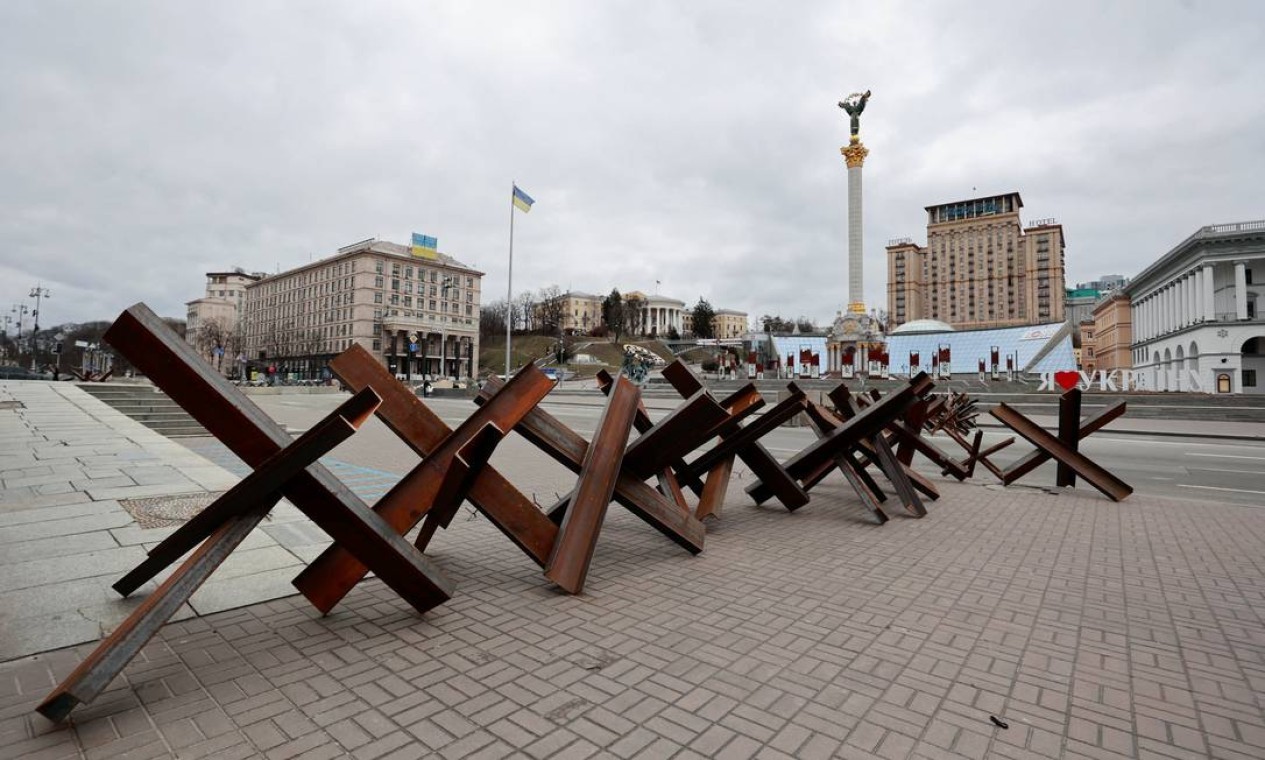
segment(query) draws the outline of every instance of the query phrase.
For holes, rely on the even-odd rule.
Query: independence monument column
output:
[[[838,104],[850,116],[850,140],[848,146],[841,148],[848,170],[848,253],[849,263],[848,314],[865,314],[863,275],[862,180],[863,165],[868,152],[860,140],[859,133],[860,116],[866,105],[871,94],[868,89],[865,93],[854,93]]]

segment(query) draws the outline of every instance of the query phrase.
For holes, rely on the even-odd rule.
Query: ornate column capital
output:
[[[845,157],[847,168],[851,168],[863,166],[864,161],[869,151],[858,139],[845,147],[841,147],[841,154]]]

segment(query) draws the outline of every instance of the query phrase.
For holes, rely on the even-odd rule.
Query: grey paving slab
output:
[[[155,585],[151,583],[133,599],[121,600],[109,586],[143,559],[145,551],[170,534],[172,529],[141,529],[119,503],[119,499],[227,490],[239,477],[123,415],[70,384],[0,382],[0,400],[22,400],[22,408],[0,410],[0,465],[5,473],[0,482],[0,660],[17,658],[39,651],[97,639],[118,624]],[[193,600],[209,611],[294,594],[288,582],[304,560],[281,546],[264,529],[257,529]],[[278,512],[283,520],[306,520],[292,508]],[[193,608],[186,606],[183,614],[194,615]]]
[[[68,504],[36,506],[23,509],[17,509],[0,513],[0,528],[18,525],[84,517],[96,515],[107,515],[119,513],[119,505],[112,501],[82,501]]]
[[[0,564],[19,563],[39,559],[89,553],[117,547],[121,545],[109,531],[98,531],[79,534],[70,539],[62,536],[31,540],[7,544],[0,551]]]
[[[0,574],[0,594],[13,590],[45,586],[64,581],[103,575],[114,577],[121,576],[145,559],[145,552],[140,547],[118,546],[94,551],[82,552],[70,555],[27,559],[17,572]]]
[[[186,479],[174,479],[160,484],[97,488],[94,484],[84,491],[94,500],[108,500],[135,499],[176,494],[202,492],[207,490],[194,482]]]

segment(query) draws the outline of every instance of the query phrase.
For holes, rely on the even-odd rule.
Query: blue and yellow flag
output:
[[[419,257],[432,258],[437,258],[437,238],[423,235],[414,232],[412,235],[412,242],[411,251],[412,255]]]
[[[513,187],[512,201],[514,206],[526,213],[530,211],[531,207],[534,203],[533,199],[515,185]]]

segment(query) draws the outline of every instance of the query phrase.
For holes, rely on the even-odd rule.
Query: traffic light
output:
[[[54,348],[54,354],[58,354],[62,353],[63,345],[62,341],[57,341]]]

